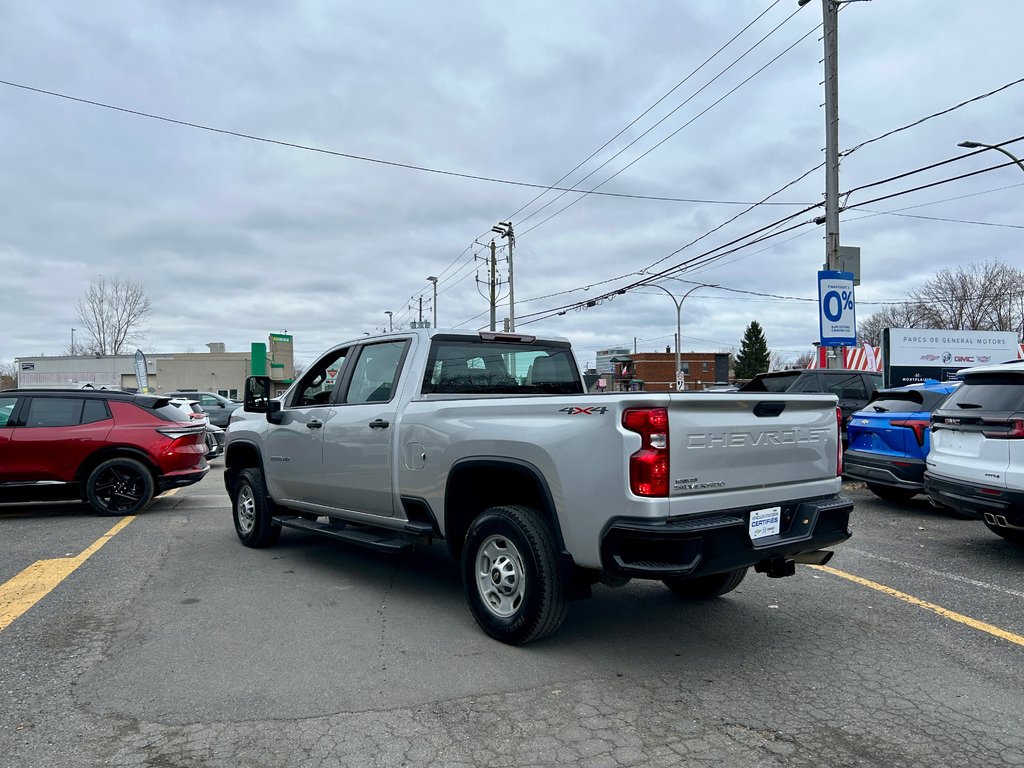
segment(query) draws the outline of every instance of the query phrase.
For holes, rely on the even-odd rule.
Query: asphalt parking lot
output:
[[[620,589],[597,587],[593,599],[575,603],[558,635],[518,649],[494,642],[477,629],[463,598],[457,569],[438,544],[397,559],[287,530],[275,548],[249,551],[236,541],[217,463],[202,483],[160,499],[145,514],[126,520],[97,517],[84,505],[0,507],[0,766],[530,766],[1024,766],[1024,550],[995,537],[979,522],[955,519],[917,499],[905,505],[886,504],[853,484],[855,534],[826,568],[799,567],[796,577],[774,580],[752,575],[724,599],[683,604],[658,583],[634,582]]]

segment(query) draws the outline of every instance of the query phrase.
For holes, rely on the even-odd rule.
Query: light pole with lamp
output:
[[[387,309],[385,312],[389,319],[389,331],[393,331],[393,312]]]
[[[432,305],[433,309],[433,327],[437,329],[437,288],[438,276],[428,276],[427,280],[433,284],[433,301]]]
[[[649,287],[657,288],[669,295],[676,307],[677,313],[677,326],[675,351],[676,389],[682,389],[681,364],[681,308],[686,298],[697,289],[704,287],[719,287],[715,285],[700,284],[693,287],[686,292],[680,299],[676,299],[675,295],[665,287],[650,282]]]
[[[981,149],[989,149],[998,151],[1009,157],[1012,160],[1024,171],[1024,162],[1009,151],[1000,146],[967,140],[959,143],[957,145],[964,148]]]

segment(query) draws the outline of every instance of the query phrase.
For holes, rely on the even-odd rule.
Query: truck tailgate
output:
[[[836,476],[839,442],[835,397],[831,395],[805,394],[755,394],[731,393],[721,394],[672,395],[669,410],[669,444],[672,479],[672,497],[706,494],[715,490],[738,491],[829,479]]]

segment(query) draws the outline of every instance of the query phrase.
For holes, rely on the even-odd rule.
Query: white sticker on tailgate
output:
[[[776,535],[780,532],[781,508],[780,506],[773,507],[750,511],[749,534],[751,539],[754,540],[772,535]]]

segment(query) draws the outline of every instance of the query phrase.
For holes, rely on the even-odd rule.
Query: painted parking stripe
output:
[[[892,588],[828,566],[809,566],[817,570],[823,571],[877,591],[921,608],[931,611],[944,618],[952,620],[1020,646],[1024,647],[1024,636],[1009,631],[950,610],[899,591]]]
[[[134,520],[136,516],[127,516],[117,523],[78,556],[48,559],[37,561],[0,586],[0,632],[43,598],[113,537]]]

